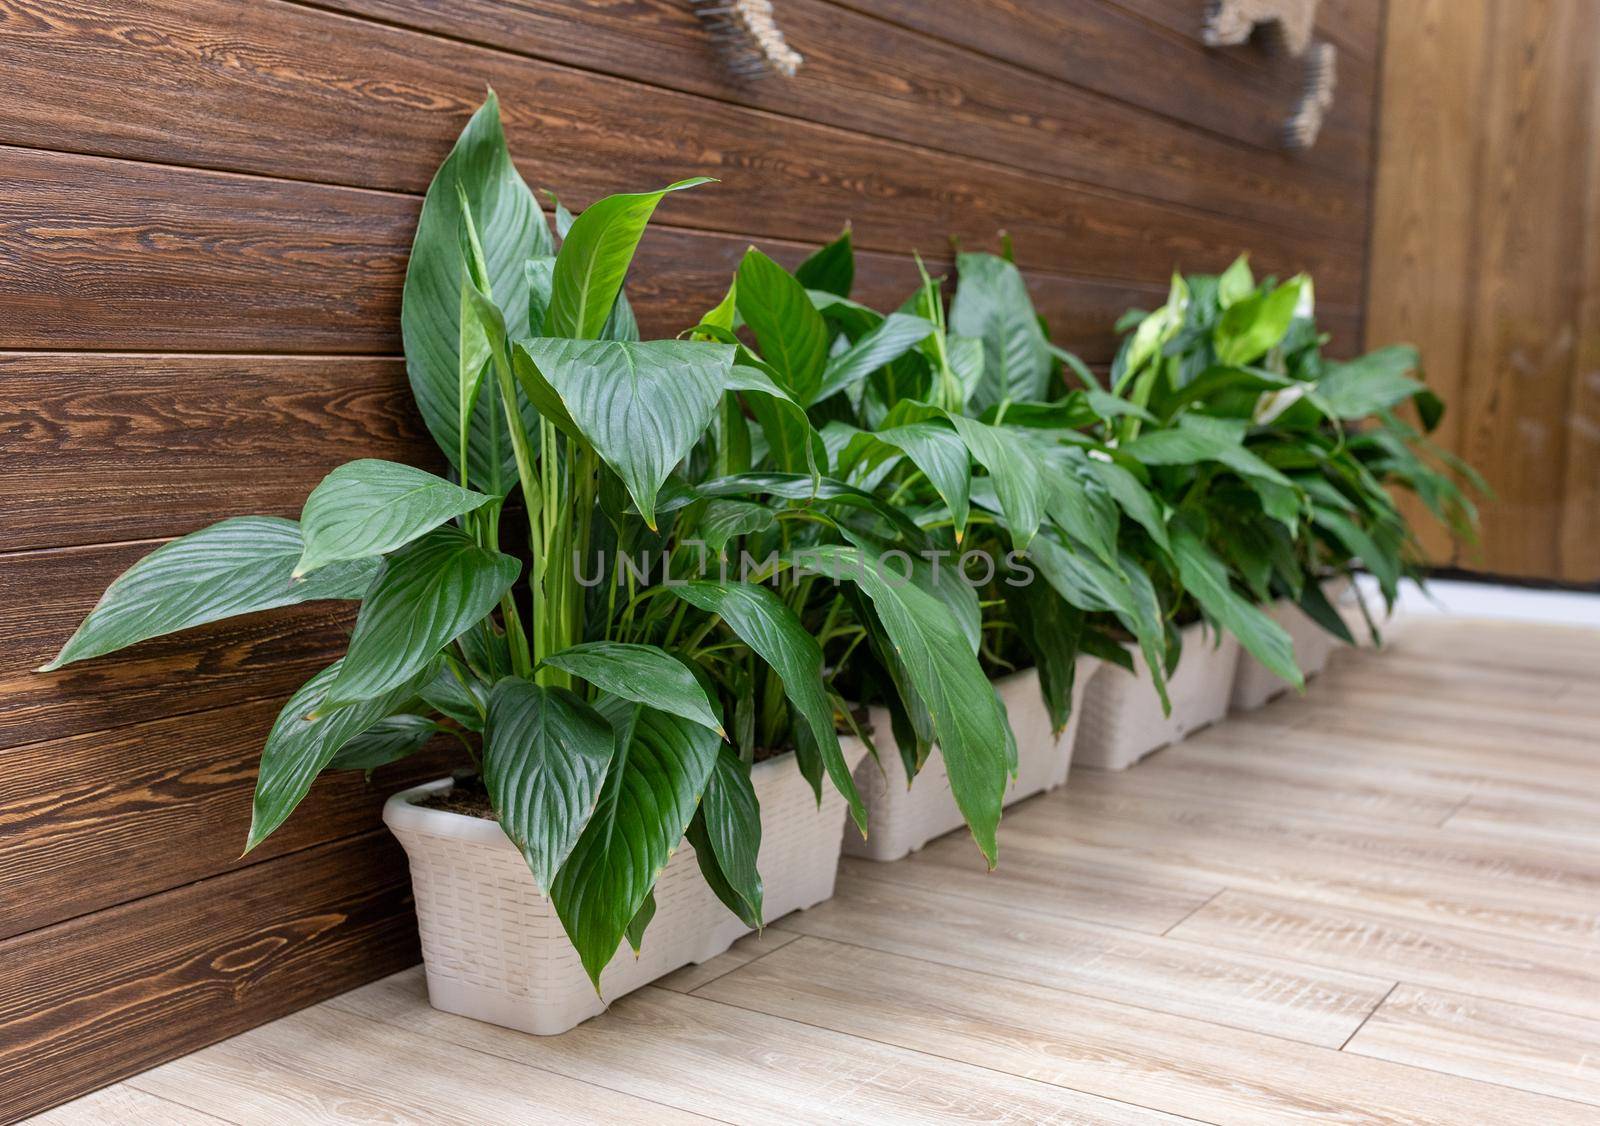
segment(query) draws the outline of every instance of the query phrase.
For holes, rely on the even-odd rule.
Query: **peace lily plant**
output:
[[[264,744],[246,851],[278,829],[324,770],[374,770],[444,736],[457,742],[595,985],[625,938],[638,951],[655,910],[655,883],[686,836],[714,895],[750,928],[763,923],[762,818],[750,771],[759,756],[787,751],[820,800],[825,779],[844,799],[857,832],[871,828],[840,734],[894,739],[909,779],[939,750],[955,803],[989,865],[1017,745],[989,677],[1034,665],[1053,728],[1066,724],[1080,652],[1130,667],[1135,646],[1162,701],[1184,618],[1203,614],[1286,680],[1300,681],[1288,637],[1260,607],[1285,594],[1333,632],[1344,628],[1313,579],[1362,560],[1392,598],[1409,534],[1385,487],[1407,485],[1463,527],[1471,509],[1394,408],[1411,400],[1431,426],[1439,403],[1405,375],[1415,355],[1390,349],[1342,366],[1321,359],[1306,278],[1257,285],[1242,260],[1218,278],[1176,278],[1163,308],[1134,318],[1107,383],[1052,343],[1009,256],[960,253],[953,297],[926,270],[899,310],[883,314],[851,298],[855,262],[848,231],[791,271],[752,247],[722,301],[676,339],[642,341],[623,284],[654,209],[704,178],[600,200],[575,217],[553,201],[554,228],[512,164],[492,93],[438,170],[424,203],[404,286],[403,331],[410,387],[447,472],[364,459],[334,469],[308,497],[298,521],[262,516],[228,519],[160,547],[117,578],[46,671],[228,617],[324,599],[359,603],[348,651],[288,699]],[[863,731],[856,708],[884,704],[892,731]]]

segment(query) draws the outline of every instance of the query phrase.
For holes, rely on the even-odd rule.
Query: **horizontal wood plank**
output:
[[[835,0],[851,8],[1108,95],[1187,124],[1247,142],[1261,150],[1280,152],[1284,125],[1304,86],[1303,64],[1291,58],[1272,58],[1253,45],[1208,50],[1200,39],[1204,8],[1196,1],[1187,32],[1159,26],[1109,0],[1050,0],[1024,5],[1002,0],[973,0],[957,5],[907,0]],[[1338,97],[1315,147],[1296,158],[1329,169],[1342,169],[1364,182],[1369,165],[1374,101],[1370,67],[1355,59],[1341,61]]]
[[[997,976],[806,938],[699,988],[697,996],[1010,1072],[1206,1122],[1263,1124],[1345,1119],[1355,1107],[1372,1120],[1415,1122],[1506,1121],[1520,1116],[1539,1121],[1583,1121],[1577,1110],[1561,1103],[1296,1042]]]
[[[369,783],[360,772],[340,771],[322,776],[286,824],[247,856],[243,856],[261,747],[280,706],[275,699],[0,750],[0,773],[7,781],[0,795],[0,902],[9,905],[0,918],[0,939],[317,844],[379,828],[382,802],[397,789],[442,777],[467,762],[459,746],[444,742],[419,757],[380,768]]]
[[[1449,1073],[1600,1107],[1600,1020],[1581,1018],[1495,1001],[1401,984],[1350,1041],[1348,1052]],[[1597,1112],[1574,1107],[1570,1113],[1593,1117]]]
[[[397,1025],[466,1049],[536,1067],[696,1113],[750,1121],[822,1121],[923,1124],[937,1119],[1015,1123],[1089,1121],[1106,1124],[1173,1122],[1168,1116],[998,1072],[649,986],[615,1002],[606,1013],[556,1037],[537,1037],[426,1008],[421,970],[395,976],[328,1002],[330,1007]]]
[[[333,357],[103,355],[90,353],[0,354],[0,416],[9,420],[0,450],[0,470],[10,486],[0,498],[0,524],[13,530],[9,550],[146,539],[183,533],[227,517],[250,514],[297,517],[305,496],[328,471],[350,459],[375,456],[439,470],[442,459],[422,429],[400,360]]]
[[[1356,970],[1411,983],[1600,1019],[1600,968],[1594,958],[1557,944],[1490,934],[1437,922],[1415,920],[1368,908],[1338,906],[1230,889],[1172,930],[1173,935],[1216,947],[1273,954],[1323,966]]]
[[[1352,178],[1281,153],[1271,155],[1074,86],[822,0],[788,0],[779,20],[786,39],[806,60],[795,76],[776,82],[741,82],[730,77],[689,7],[674,0],[523,0],[514,6],[495,0],[461,0],[446,7],[417,0],[325,0],[325,6],[558,62],[865,134],[1123,192],[1343,239],[1364,237],[1366,197]]]
[[[1392,982],[1360,973],[1324,970],[1259,954],[1241,958],[1228,950],[1040,913],[1014,901],[1005,906],[993,902],[976,911],[967,899],[855,877],[841,878],[833,900],[777,922],[777,928],[1061,989],[1326,1046],[1340,1046],[1386,993]]]
[[[8,1116],[25,1115],[415,963],[419,956],[406,865],[398,845],[382,831],[270,861],[0,943],[0,1106]]]
[[[476,1125],[488,1122],[591,1123],[601,1121],[661,1123],[665,1126],[712,1121],[656,1102],[595,1087],[546,1070],[455,1047],[410,1030],[320,1005],[298,1015],[293,1023],[274,1022],[138,1076],[131,1083],[138,1090],[163,1095],[249,1126],[329,1126],[372,1114],[397,1121]]]

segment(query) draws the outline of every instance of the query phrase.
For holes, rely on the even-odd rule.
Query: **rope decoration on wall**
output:
[[[1313,38],[1317,0],[1212,0],[1203,31],[1204,42],[1209,46],[1241,45],[1251,41],[1259,27],[1266,34],[1266,46],[1306,60],[1306,80],[1300,99],[1284,125],[1283,144],[1290,149],[1305,149],[1313,146],[1332,102],[1336,84],[1336,51],[1333,44]]]
[[[794,75],[804,58],[789,46],[776,22],[771,0],[691,0],[692,8],[705,26],[711,39],[723,57],[730,74],[739,79],[759,79],[775,73],[789,77]]]

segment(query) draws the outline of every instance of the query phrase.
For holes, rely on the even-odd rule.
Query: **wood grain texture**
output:
[[[0,498],[0,523],[13,530],[9,550],[147,539],[182,534],[217,520],[252,513],[297,518],[305,497],[328,471],[355,457],[379,457],[439,471],[442,459],[423,431],[399,360],[336,357],[123,355],[38,353],[0,355],[0,417],[7,419],[0,447],[0,469],[10,486]]]
[[[868,879],[842,881],[833,900],[778,922],[780,929],[1127,1003],[1325,1046],[1342,1045],[1393,984],[1361,973],[1327,972],[1264,955],[1237,957],[1227,950],[1041,914],[1011,901],[1004,906],[991,902],[978,911],[965,899]]]
[[[1067,83],[1052,80],[933,37],[820,0],[789,0],[780,20],[787,41],[806,58],[797,75],[778,83],[732,81],[688,6],[668,0],[642,0],[622,4],[601,0],[526,0],[510,6],[495,0],[473,0],[444,7],[415,0],[326,0],[324,6],[493,44],[499,48],[754,108],[1054,177],[1348,240],[1365,236],[1366,200],[1348,178],[1283,155],[1278,159]]]
[[[243,855],[261,746],[282,701],[275,699],[1,750],[0,771],[7,781],[0,795],[0,901],[9,905],[0,920],[0,939],[374,827],[386,796],[401,788],[437,779],[468,763],[460,748],[442,741],[427,754],[379,769],[369,783],[360,772],[341,771],[322,777],[283,827],[247,857]]]
[[[173,1126],[212,1126],[227,1121],[145,1093],[125,1083],[105,1088],[28,1119],[30,1126],[125,1126],[129,1123],[159,1122]]]
[[[380,831],[243,869],[0,943],[0,1117],[10,1120],[282,1015],[329,994],[397,971],[418,960],[408,878],[400,849]]]
[[[1282,126],[1303,85],[1303,71],[1293,59],[1268,60],[1254,47],[1206,49],[1199,38],[1204,9],[1196,3],[1189,31],[1162,28],[1108,0],[1060,0],[1024,5],[1002,0],[978,0],[962,5],[928,4],[912,0],[837,0],[844,5],[1014,63],[1043,74],[1088,87],[1153,112],[1248,143],[1266,152],[1281,153]],[[1369,159],[1373,91],[1357,66],[1347,77],[1341,67],[1341,92],[1317,145],[1300,159],[1363,178]]]
[[[1453,993],[1402,986],[1391,994],[1350,1042],[1348,1051],[1572,1100],[1594,1107],[1600,1106],[1600,1020],[1586,1019]]]
[[[319,1004],[299,1015],[293,1024],[276,1022],[139,1075],[131,1084],[137,1090],[211,1110],[236,1123],[260,1124],[349,1122],[354,1119],[449,1123],[467,1126],[496,1121],[584,1124],[601,1121],[679,1124],[711,1121],[660,1103],[582,1083],[548,1070],[462,1049],[416,1032]],[[439,1077],[451,1075],[450,1091],[441,1089]]]
[[[697,996],[994,1068],[1207,1122],[1268,1124],[1349,1119],[1355,1111],[1366,1121],[1463,1123],[1522,1115],[1533,1121],[1583,1121],[1580,1111],[1552,1099],[1489,1088],[1451,1075],[1430,1076],[1410,1068],[1101,999],[885,953],[807,938],[702,987]]]
[[[529,1065],[692,1112],[751,1121],[819,1121],[922,1124],[930,1121],[1151,1123],[1175,1121],[1168,1116],[1005,1073],[744,1010],[651,986],[619,1000],[602,1016],[557,1037],[534,1037],[426,1008],[421,970],[402,974],[328,1002],[327,1006],[402,1027],[454,1046]]]
[[[608,191],[639,190],[697,174],[717,176],[716,189],[685,194],[663,210],[673,221],[696,228],[761,236],[821,240],[832,235],[844,218],[864,247],[908,253],[913,247],[941,245],[948,236],[978,245],[1007,228],[1016,238],[1018,262],[1142,281],[1163,277],[1174,266],[1218,269],[1243,246],[1253,248],[1262,267],[1279,272],[1310,269],[1332,301],[1359,301],[1361,244],[1266,228],[1181,205],[1159,204],[1117,192],[1071,185],[1032,173],[456,44],[441,53],[431,40],[268,0],[264,5],[220,0],[216,26],[226,58],[249,58],[285,43],[342,43],[380,36],[390,39],[381,58],[371,61],[367,81],[327,78],[342,94],[269,87],[273,104],[252,104],[234,73],[218,76],[202,88],[217,104],[188,107],[182,121],[201,116],[215,124],[204,132],[182,129],[190,137],[243,136],[248,149],[271,148],[249,123],[281,121],[281,133],[293,137],[321,129],[325,137],[338,137],[342,164],[370,153],[373,160],[404,161],[410,190],[423,188],[487,83],[497,89],[506,113],[507,135],[531,184],[559,190],[572,206],[584,205]],[[406,100],[352,105],[352,94],[403,73],[412,88]],[[255,169],[243,160],[213,161],[179,150],[161,158],[231,168]],[[256,20],[262,39],[234,44],[238,24]],[[185,7],[179,26],[204,19],[206,8]],[[654,121],[651,130],[618,129],[616,122]],[[323,93],[320,120],[299,113],[319,106],[312,94]],[[238,122],[238,130],[217,130],[217,115]],[[206,70],[185,64],[186,80],[202,79]],[[244,90],[260,81],[245,75]]]
[[[1600,528],[1593,516],[1600,478],[1600,404],[1593,391],[1600,364],[1600,252],[1595,251],[1600,177],[1600,12],[1583,0],[1509,0],[1505,3],[1422,1],[1390,4],[1382,137],[1373,228],[1367,342],[1413,339],[1422,350],[1431,383],[1451,405],[1438,438],[1484,473],[1497,496],[1483,507],[1483,549],[1463,549],[1435,528],[1426,528],[1424,543],[1434,560],[1497,574],[1591,584],[1600,582]]]

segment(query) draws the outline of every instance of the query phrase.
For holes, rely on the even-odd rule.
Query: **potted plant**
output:
[[[363,459],[335,469],[309,496],[299,521],[254,517],[226,520],[161,547],[117,579],[46,670],[225,617],[321,598],[360,602],[348,652],[287,701],[263,746],[247,852],[278,828],[325,769],[373,769],[444,735],[459,743],[470,766],[458,776],[392,798],[384,814],[411,857],[431,998],[441,1007],[536,1032],[559,1032],[650,977],[717,952],[768,915],[830,894],[844,807],[863,819],[852,776],[866,744],[840,733],[822,649],[786,596],[718,573],[679,583],[633,570],[644,554],[671,561],[728,524],[712,500],[749,497],[782,530],[854,501],[869,509],[863,532],[909,524],[896,510],[820,474],[696,477],[694,464],[731,403],[803,415],[789,392],[719,339],[641,340],[621,285],[655,206],[701,180],[597,201],[574,220],[558,207],[559,251],[539,205],[511,164],[492,92],[430,184],[408,268],[402,317],[409,378],[420,412],[450,467],[449,478],[404,465]],[[859,620],[901,654],[904,690],[930,703],[930,722],[960,770],[963,807],[992,863],[1004,776],[1005,720],[948,607],[926,591],[892,587],[837,523],[816,555],[844,575]],[[738,735],[752,706],[784,717],[799,752],[755,763],[757,746]],[[639,957],[612,961],[625,941]]]

